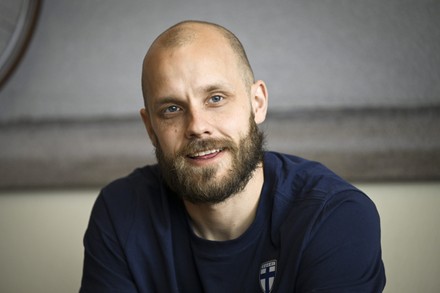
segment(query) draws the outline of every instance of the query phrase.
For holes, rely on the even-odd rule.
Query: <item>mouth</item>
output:
[[[194,153],[188,155],[189,158],[194,159],[208,159],[212,158],[216,156],[221,152],[224,150],[221,148],[219,149],[213,149],[201,151]]]

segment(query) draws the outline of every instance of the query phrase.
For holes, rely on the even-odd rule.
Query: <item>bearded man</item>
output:
[[[81,292],[383,292],[385,277],[381,254],[379,217],[375,206],[367,196],[320,164],[293,156],[263,150],[264,136],[257,126],[266,119],[268,94],[265,82],[255,79],[244,49],[234,34],[219,25],[198,21],[184,21],[169,28],[152,43],[143,61],[142,84],[145,107],[140,112],[149,137],[156,150],[157,164],[140,168],[128,176],[113,182],[102,190],[95,204],[84,240],[85,256]]]

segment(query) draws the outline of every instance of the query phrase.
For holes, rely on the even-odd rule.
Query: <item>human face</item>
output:
[[[264,83],[260,81],[251,86],[246,86],[232,49],[217,39],[208,37],[178,48],[164,49],[154,53],[145,63],[147,73],[144,82],[148,92],[147,109],[140,110],[150,137],[157,150],[159,160],[163,159],[169,162],[179,161],[180,170],[190,171],[192,177],[197,176],[199,182],[209,181],[216,186],[232,175],[235,167],[234,160],[241,160],[240,148],[243,142],[249,137],[250,121],[254,124],[264,121],[266,106],[266,92]],[[162,164],[166,168],[176,169],[176,165]]]

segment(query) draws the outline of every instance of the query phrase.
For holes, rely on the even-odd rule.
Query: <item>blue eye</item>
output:
[[[172,113],[177,112],[181,109],[177,106],[173,105],[174,106],[170,106],[166,108],[164,112],[167,113]]]
[[[218,103],[222,101],[222,100],[225,98],[219,95],[215,95],[211,97],[210,100],[210,101],[214,103]]]

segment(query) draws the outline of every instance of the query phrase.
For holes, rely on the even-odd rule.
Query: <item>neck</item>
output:
[[[195,204],[185,201],[185,206],[192,221],[193,229],[196,235],[207,240],[223,241],[230,240],[237,238],[245,232],[254,221],[264,180],[263,169],[260,165],[254,172],[253,176],[248,183],[245,189],[241,192],[232,196],[223,202],[216,204]]]

